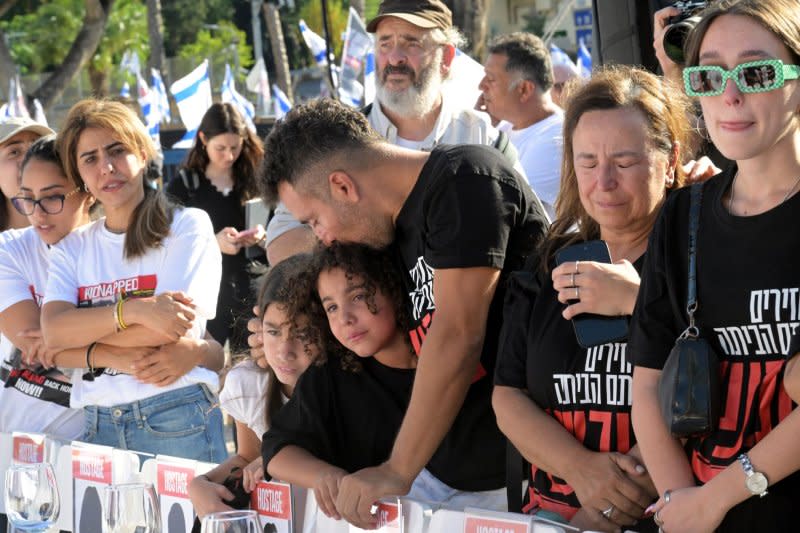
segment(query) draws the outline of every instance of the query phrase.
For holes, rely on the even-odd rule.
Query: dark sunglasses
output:
[[[714,65],[708,65],[688,67],[683,70],[683,78],[687,95],[695,97],[704,96],[715,96],[723,93],[729,79],[733,80],[741,93],[760,93],[775,90],[784,86],[786,80],[792,80],[800,78],[800,66],[784,64],[780,59],[765,59],[740,64],[730,70]]]
[[[44,213],[52,215],[59,214],[63,209],[65,199],[80,191],[81,187],[76,187],[75,189],[65,194],[50,195],[43,197],[38,200],[30,197],[18,196],[11,198],[11,201],[16,210],[21,214],[27,216],[33,215],[36,206],[37,204]]]

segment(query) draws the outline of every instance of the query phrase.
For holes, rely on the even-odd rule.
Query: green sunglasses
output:
[[[724,91],[728,80],[732,78],[741,93],[759,93],[771,91],[783,87],[786,80],[800,79],[800,65],[787,65],[777,59],[764,59],[741,64],[730,70],[714,65],[709,65],[688,67],[683,70],[683,76],[686,94],[693,97],[721,95]]]

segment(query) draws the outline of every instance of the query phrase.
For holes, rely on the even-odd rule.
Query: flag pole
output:
[[[322,17],[323,33],[325,44],[327,79],[328,77],[328,82],[331,88],[331,97],[338,100],[339,98],[338,89],[334,81],[332,67],[330,44],[330,38],[328,26],[328,13],[327,0],[321,0],[321,11]]]

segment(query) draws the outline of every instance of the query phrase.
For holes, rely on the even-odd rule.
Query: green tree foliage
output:
[[[0,21],[0,27],[6,35],[9,41],[11,55],[23,74],[41,72],[50,70],[64,59],[70,44],[82,25],[83,3],[78,0],[57,0],[49,3],[41,4],[34,12],[14,15],[10,20]]]
[[[235,67],[237,54],[239,66],[244,69],[253,65],[253,54],[251,46],[247,45],[245,32],[239,29],[230,22],[221,20],[211,28],[201,28],[197,34],[195,41],[181,47],[178,54],[181,58],[188,60],[192,65],[196,65],[209,58],[212,74],[221,81],[226,63],[231,65],[231,69]],[[244,73],[236,73],[237,81],[244,80]]]
[[[80,30],[85,9],[83,0],[52,0],[42,3],[31,13],[16,15],[8,21],[0,21],[0,27],[9,36],[12,57],[23,73],[38,73],[52,70],[64,60],[71,44]],[[94,91],[101,95],[106,93],[109,77],[125,76],[117,68],[126,50],[136,51],[144,63],[149,52],[145,7],[142,0],[116,0],[103,37],[89,64],[89,71]]]
[[[167,0],[162,2],[162,16],[164,24],[164,33],[165,51],[168,58],[178,55],[181,48],[186,45],[193,43],[197,40],[199,32],[203,29],[203,25],[215,22],[219,20],[232,20],[234,13],[233,0]]]

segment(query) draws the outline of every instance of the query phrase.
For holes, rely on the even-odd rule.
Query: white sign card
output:
[[[97,533],[102,531],[102,507],[101,500],[104,488],[112,483],[112,447],[73,442],[72,446],[73,484],[73,533]]]
[[[392,502],[380,501],[375,505],[375,513],[378,519],[377,529],[371,530],[380,533],[403,533],[403,520],[402,505],[398,499]],[[356,527],[350,524],[350,533],[359,533],[368,531]]]
[[[161,515],[161,522],[165,530],[169,532],[190,532],[195,518],[195,512],[189,497],[188,486],[195,476],[196,461],[187,460],[183,461],[177,459],[163,460],[157,457],[156,474],[156,488],[159,498],[159,504]]]
[[[251,508],[257,511],[260,525],[265,533],[293,533],[293,511],[291,487],[288,483],[261,480],[251,494]]]

